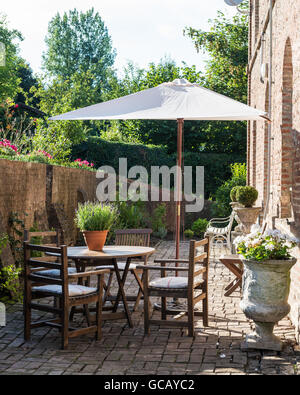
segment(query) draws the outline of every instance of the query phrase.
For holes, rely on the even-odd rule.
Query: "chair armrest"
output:
[[[177,263],[189,263],[189,260],[183,259],[158,259],[153,261],[155,262],[153,263],[174,263],[172,262]]]
[[[137,269],[150,270],[168,271],[186,271],[190,270],[188,268],[176,267],[163,267],[155,266],[143,265],[139,265],[138,264]]]
[[[108,275],[110,272],[110,270],[108,269],[100,269],[102,270],[97,270],[84,272],[80,273],[76,273],[68,275],[69,280],[70,279],[83,278],[89,277],[93,275],[98,275],[96,276],[102,275],[107,273]]]

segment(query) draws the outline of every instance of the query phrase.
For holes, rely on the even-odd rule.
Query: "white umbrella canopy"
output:
[[[208,120],[233,121],[258,120],[262,118],[266,118],[266,113],[202,87],[198,84],[193,84],[184,79],[180,79],[170,82],[161,84],[156,87],[144,90],[127,96],[83,108],[50,118],[50,120],[132,120],[136,119],[145,120],[175,120],[179,119],[190,120]]]
[[[230,121],[239,121],[268,119],[266,113],[207,89],[195,83],[191,83],[184,79],[177,79],[172,82],[164,83],[156,87],[144,90],[127,96],[83,108],[50,118],[50,120],[129,120],[177,120],[178,124],[178,153],[177,167],[182,168],[182,149],[183,127],[184,120],[192,120],[196,121],[207,120]],[[180,213],[181,203],[178,198],[176,212],[176,258],[179,259],[180,227]]]

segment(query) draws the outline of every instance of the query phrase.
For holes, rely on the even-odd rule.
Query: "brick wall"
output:
[[[270,202],[267,217],[269,225],[280,229],[293,235],[300,236],[300,28],[300,10],[299,1],[289,0],[273,0],[273,46],[272,79],[268,78],[261,82],[261,63],[269,63],[270,37],[269,10],[270,0],[251,0],[251,16],[250,21],[251,27],[249,57],[249,104],[261,109],[268,109],[269,105],[272,113],[271,138],[271,176],[270,180],[271,188]],[[265,206],[267,199],[267,164],[268,142],[267,124],[263,121],[250,122],[248,157],[248,181],[259,190],[259,203]],[[295,253],[299,258],[298,262],[292,273],[292,278],[290,302],[292,307],[291,317],[296,327],[298,341],[300,336],[300,251],[296,249]],[[268,92],[270,83],[272,83],[272,100],[269,104]],[[263,44],[265,49],[263,55],[261,49]]]
[[[7,232],[10,213],[16,212],[28,230],[36,222],[40,230],[46,230],[52,228],[58,228],[64,231],[65,238],[64,242],[69,245],[76,242],[79,234],[74,224],[74,215],[79,203],[96,200],[96,190],[100,180],[96,178],[96,173],[85,170],[68,168],[34,163],[25,163],[0,159],[0,234]],[[175,202],[166,202],[167,213],[166,218],[166,227],[172,233],[175,229]],[[148,202],[146,208],[150,217],[160,202]],[[211,202],[206,202],[201,215],[209,218]],[[182,220],[187,219],[193,221],[200,217],[200,213],[194,213],[187,216],[182,215]],[[11,254],[6,249],[3,261],[13,264]],[[160,189],[160,200],[162,193]],[[173,194],[171,190],[171,200]]]

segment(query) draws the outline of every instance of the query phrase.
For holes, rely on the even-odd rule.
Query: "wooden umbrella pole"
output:
[[[180,242],[181,220],[181,202],[182,190],[181,192],[182,186],[182,157],[183,131],[184,119],[178,119],[177,122],[178,126],[177,143],[177,164],[178,168],[177,177],[177,191],[176,214],[176,259],[180,259]]]

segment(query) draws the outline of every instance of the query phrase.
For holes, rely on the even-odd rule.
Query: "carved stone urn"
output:
[[[295,258],[288,260],[277,260],[261,262],[243,260],[244,267],[243,282],[243,297],[240,306],[247,318],[253,320],[255,324],[255,331],[247,336],[245,341],[241,346],[241,350],[257,349],[281,351],[283,346],[281,340],[273,334],[274,326],[290,312],[290,306],[288,303],[288,299],[290,288],[290,271],[297,261]]]
[[[238,233],[243,233],[243,226],[240,219],[239,218],[236,212],[236,209],[239,208],[243,208],[243,207],[240,203],[236,202],[231,202],[230,204],[234,213],[235,213],[235,219],[238,224],[235,228],[234,231]]]
[[[243,207],[243,208],[238,207],[234,209],[242,225],[242,230],[244,234],[248,234],[251,233],[251,228],[257,221],[258,216],[262,209],[261,207],[253,207],[247,208]]]

